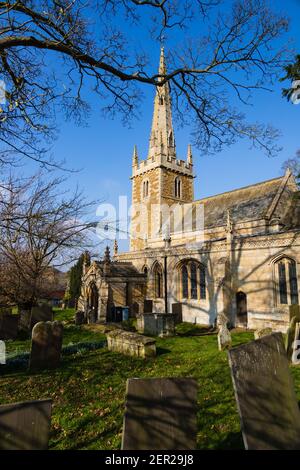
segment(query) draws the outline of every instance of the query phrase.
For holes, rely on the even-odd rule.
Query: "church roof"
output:
[[[195,201],[198,204],[204,204],[204,228],[206,229],[226,225],[227,215],[229,209],[231,219],[233,223],[250,221],[264,218],[270,214],[270,209],[276,198],[280,196],[280,192],[284,190],[290,175],[286,173],[284,176],[223,193]]]
[[[136,268],[132,263],[128,262],[118,262],[112,261],[109,265],[109,271],[108,276],[111,277],[145,277],[145,275],[136,269]],[[96,263],[101,270],[102,272],[103,268],[104,262],[102,261],[97,261]]]

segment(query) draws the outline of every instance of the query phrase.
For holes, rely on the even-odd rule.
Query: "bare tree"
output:
[[[6,104],[0,110],[0,137],[2,144],[0,162],[15,164],[17,155],[31,158],[43,164],[48,164],[48,145],[56,131],[56,114],[58,107],[64,111],[68,119],[72,116],[79,123],[89,111],[89,104],[85,97],[85,90],[90,86],[99,98],[104,111],[112,115],[121,114],[125,121],[138,113],[143,87],[150,85],[158,87],[169,81],[177,116],[184,124],[193,125],[194,143],[204,152],[217,151],[241,138],[248,138],[268,154],[278,151],[275,141],[277,132],[269,126],[256,123],[248,123],[240,109],[243,104],[249,104],[253,91],[270,89],[273,80],[285,64],[285,48],[278,47],[279,39],[288,27],[287,19],[271,11],[264,0],[240,0],[225,2],[218,0],[52,0],[8,0],[0,3],[0,74],[6,85]],[[175,31],[183,34],[183,42],[168,50],[168,73],[159,76],[156,67],[157,58],[149,57],[135,39],[141,31],[145,35],[147,28],[153,40],[167,39]],[[198,22],[199,37],[189,38],[189,24]],[[129,34],[128,23],[136,33]]]
[[[288,159],[282,164],[282,170],[284,171],[288,169],[289,168],[297,179],[298,178],[300,177],[300,150],[299,148],[296,152],[295,157]]]
[[[85,201],[80,192],[76,191],[71,195],[61,189],[64,183],[62,179],[47,179],[42,173],[27,179],[18,179],[10,177],[7,183],[0,188],[0,276],[1,280],[0,291],[0,303],[7,302],[11,303],[33,305],[37,299],[54,288],[49,281],[49,267],[58,267],[76,260],[85,248],[89,248],[92,242],[91,231],[95,224],[87,220],[88,214],[93,204]]]

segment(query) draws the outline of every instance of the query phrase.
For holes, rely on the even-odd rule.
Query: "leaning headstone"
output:
[[[49,306],[45,304],[33,307],[31,311],[31,330],[37,322],[47,322],[49,321],[52,322],[53,320],[53,312],[52,307]]]
[[[281,333],[274,333],[257,340],[231,349],[228,353],[236,400],[241,422],[241,426],[245,448],[251,450],[291,450],[300,448],[300,414],[297,400]]]
[[[52,322],[40,322],[35,325],[32,331],[32,338],[30,358],[29,369],[52,369],[58,367],[60,362],[63,333],[63,325],[59,322],[56,321]]]
[[[0,340],[3,340],[16,339],[18,332],[19,315],[17,314],[1,314],[0,317]]]
[[[217,319],[218,333],[218,349],[221,351],[226,349],[230,349],[230,348],[232,344],[231,335],[228,329],[227,324],[227,319],[225,315],[224,314],[220,314]]]
[[[51,418],[51,400],[40,400],[38,401],[33,401],[10,404],[0,405],[0,450],[47,450],[48,446]]]
[[[197,404],[197,380],[190,378],[171,378],[137,379],[127,379],[126,401],[123,427],[122,450],[191,450],[196,448],[197,424],[196,420]]]
[[[254,335],[255,340],[268,335],[271,334],[272,334],[272,329],[267,327],[266,328],[262,328],[255,330]]]
[[[77,325],[81,325],[85,323],[85,316],[84,312],[80,311],[77,311],[75,314],[75,324]]]

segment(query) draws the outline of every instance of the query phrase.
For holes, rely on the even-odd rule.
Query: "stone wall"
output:
[[[107,342],[109,350],[122,353],[126,355],[132,356],[143,357],[141,358],[151,357],[156,355],[156,339],[146,337],[138,334],[117,329],[107,333]]]

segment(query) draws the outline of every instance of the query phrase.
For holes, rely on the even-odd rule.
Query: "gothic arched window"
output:
[[[200,299],[206,299],[206,276],[205,267],[202,265],[200,265],[199,268],[199,273],[200,295]]]
[[[180,198],[181,196],[181,181],[179,177],[176,177],[174,183],[174,187],[175,197]]]
[[[182,297],[184,298],[188,298],[188,274],[187,267],[184,265],[183,264],[181,271],[182,290]]]
[[[191,288],[191,299],[197,299],[197,269],[195,263],[191,263],[190,266],[190,270]]]
[[[198,262],[193,260],[188,260],[181,265],[179,275],[180,281],[180,285],[179,294],[182,299],[202,300],[206,300],[206,273],[205,266]]]
[[[150,181],[146,180],[144,181],[143,182],[143,198],[148,197],[149,195],[149,182]]]
[[[298,291],[297,272],[296,263],[293,259],[287,258],[282,258],[275,263],[275,277],[277,284],[278,304],[298,304]]]
[[[154,272],[154,277],[155,297],[157,298],[162,298],[163,296],[163,275],[162,270],[159,264],[158,263],[155,267]]]

